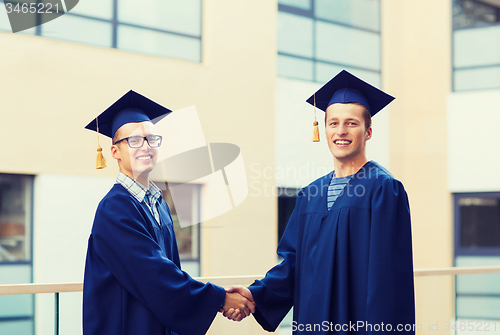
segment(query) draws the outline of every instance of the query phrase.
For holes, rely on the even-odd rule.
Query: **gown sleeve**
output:
[[[123,194],[117,194],[112,197],[105,199],[96,213],[92,234],[93,238],[93,245],[96,253],[106,265],[110,272],[123,287],[127,291],[151,311],[164,326],[180,334],[205,334],[212,322],[224,300],[225,292],[223,288],[209,283],[205,284],[197,281],[181,270],[170,260],[166,256],[149,232],[145,220],[136,204]]]
[[[298,233],[298,214],[302,197],[302,190],[297,197],[296,204],[283,235],[278,246],[277,253],[283,258],[282,262],[268,271],[264,279],[255,281],[249,288],[256,303],[256,312],[253,314],[257,322],[261,325],[263,329],[271,332],[276,330],[282,320],[287,314],[293,305],[294,299],[295,277],[295,270]]]
[[[415,320],[414,287],[413,275],[411,230],[409,205],[407,195],[401,183],[393,179],[386,179],[377,189],[372,199],[371,224],[368,270],[368,284],[366,316],[366,323],[374,326],[382,323],[394,331],[405,334],[414,334],[414,331],[404,331],[405,324],[413,327]],[[367,334],[380,334],[380,331],[372,331],[368,328]],[[403,329],[396,329],[402,325]]]

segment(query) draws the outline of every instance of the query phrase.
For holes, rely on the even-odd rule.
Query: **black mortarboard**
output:
[[[95,131],[108,137],[113,138],[116,131],[124,124],[148,121],[156,123],[162,119],[172,111],[162,106],[140,94],[131,90],[124,95],[88,124],[85,128],[91,130]],[[105,167],[105,161],[102,155],[102,148],[98,145],[97,169]]]
[[[334,103],[360,103],[368,109],[372,117],[391,102],[395,98],[351,74],[344,69],[306,100],[309,104],[314,105],[321,110],[326,111],[327,107]]]

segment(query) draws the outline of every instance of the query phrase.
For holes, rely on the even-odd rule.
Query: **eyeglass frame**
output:
[[[153,148],[157,148],[161,146],[162,142],[162,136],[160,135],[151,135],[143,136],[133,135],[135,136],[130,136],[119,140],[113,143],[113,145],[115,145],[121,142],[126,140],[129,147],[135,149],[140,148],[144,145],[144,141],[146,141],[147,142],[149,147]],[[129,139],[131,138],[142,138],[142,142],[140,146],[136,147],[132,147],[130,144]],[[151,146],[147,137],[149,136],[154,136],[159,138],[159,142],[158,146]]]

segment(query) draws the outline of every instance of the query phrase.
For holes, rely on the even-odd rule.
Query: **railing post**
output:
[[[455,281],[454,285],[455,291],[455,330],[454,334],[457,335],[457,326],[456,328],[458,317],[457,318],[458,312],[458,285],[457,287],[458,281],[458,275],[455,275],[454,277]]]
[[[54,328],[55,335],[59,335],[59,292],[55,292],[55,324]]]

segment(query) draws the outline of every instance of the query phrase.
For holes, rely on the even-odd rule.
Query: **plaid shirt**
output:
[[[124,174],[119,172],[117,177],[116,182],[122,185],[126,189],[140,202],[144,201],[155,218],[158,224],[161,225],[158,210],[156,205],[159,205],[162,194],[161,190],[152,182],[150,180],[149,183],[150,188],[149,190],[141,184],[135,180]]]

